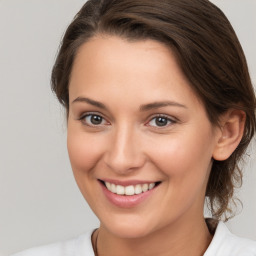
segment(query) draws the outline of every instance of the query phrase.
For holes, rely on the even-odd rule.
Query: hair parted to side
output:
[[[218,161],[214,160],[206,192],[209,202],[210,209],[214,217],[219,219],[223,216],[226,221],[232,213],[229,204],[233,199],[234,188],[242,182],[242,173],[238,165],[249,143],[254,135],[256,127],[255,109],[256,103],[254,91],[250,78],[246,61],[242,48],[230,23],[220,9],[207,0],[94,0],[89,0],[83,6],[67,29],[62,41],[56,61],[52,71],[52,88],[59,100],[69,113],[69,81],[75,57],[80,46],[95,36],[102,34],[118,36],[130,41],[152,39],[163,43],[175,53],[180,66],[195,92],[205,106],[209,119],[213,125],[217,125],[221,114],[231,108],[242,110],[246,113],[246,123],[243,137],[239,145],[230,157],[224,161]]]

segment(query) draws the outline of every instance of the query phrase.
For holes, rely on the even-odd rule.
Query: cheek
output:
[[[101,157],[102,151],[103,151],[102,147],[102,143],[100,143],[101,139],[96,136],[90,136],[88,133],[84,133],[76,129],[68,128],[67,144],[69,156],[72,168],[75,176],[80,175],[93,175],[93,169],[97,164]]]
[[[75,179],[78,186],[82,194],[93,210],[94,208],[94,200],[93,200],[95,193],[94,194],[95,183],[98,181],[95,177],[95,171],[101,157],[102,153],[102,143],[99,143],[99,137],[97,140],[97,136],[93,136],[89,134],[84,133],[79,129],[71,127],[68,127],[67,141],[67,145],[70,161]]]
[[[211,144],[211,136],[207,133],[203,134],[201,133],[199,137],[196,133],[182,134],[182,136],[174,135],[173,137],[167,138],[159,144],[156,148],[155,152],[151,154],[154,162],[164,174],[168,177],[169,181],[173,186],[182,187],[184,192],[192,187],[197,187],[199,188],[207,182],[210,166],[211,168],[211,159],[212,155]]]
[[[208,137],[203,135],[199,141],[196,137],[184,135],[183,136],[167,140],[159,146],[157,151],[155,153],[154,163],[158,168],[166,177],[166,181],[163,187],[164,191],[164,196],[159,204],[159,208],[166,210],[161,214],[165,215],[167,212],[166,219],[170,216],[174,216],[178,212],[181,214],[187,212],[191,209],[197,213],[201,212],[203,206],[205,195],[205,191],[211,167],[211,152],[209,149],[209,144],[207,145],[204,140]]]

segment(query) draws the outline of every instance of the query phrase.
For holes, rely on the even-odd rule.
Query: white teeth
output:
[[[129,196],[137,194],[135,195],[137,195],[147,191],[154,188],[156,184],[157,183],[143,184],[138,184],[134,186],[132,185],[126,186],[118,185],[112,184],[114,183],[105,182],[105,184],[108,190],[119,195],[127,195]]]
[[[142,187],[142,191],[145,192],[147,191],[149,187],[148,184],[143,184]]]
[[[111,184],[111,186],[110,191],[114,193],[116,193],[116,185],[115,184]]]
[[[109,182],[105,182],[105,184],[109,191],[110,189],[111,191],[111,184]]]
[[[155,187],[155,183],[150,183],[149,186],[149,190],[154,188]]]
[[[138,184],[138,185],[135,186],[135,194],[139,194],[142,193],[142,186]]]
[[[125,195],[134,195],[134,186],[130,185],[130,186],[125,187]]]
[[[120,185],[116,185],[116,193],[120,195],[124,195],[125,191],[125,188],[124,187]]]

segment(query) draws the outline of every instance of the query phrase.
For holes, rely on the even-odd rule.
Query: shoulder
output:
[[[255,241],[248,239],[239,237],[231,233],[223,222],[220,222],[217,227],[215,234],[211,243],[204,256],[256,256],[256,241]]]
[[[49,245],[42,246],[29,249],[9,256],[65,256],[75,256],[82,255],[81,252],[86,252],[86,256],[94,256],[93,249],[91,243],[91,235],[93,231],[94,230],[91,230],[82,235],[79,236],[73,239],[61,242],[49,244]]]

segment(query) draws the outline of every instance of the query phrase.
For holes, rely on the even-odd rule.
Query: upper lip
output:
[[[125,181],[110,179],[99,179],[100,181],[107,182],[117,185],[126,186],[132,185],[143,184],[147,184],[159,182],[160,181],[156,181],[142,180],[125,180]]]

